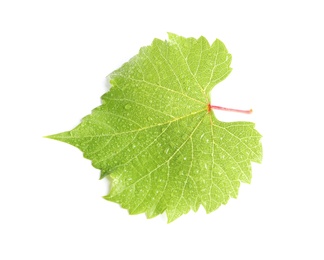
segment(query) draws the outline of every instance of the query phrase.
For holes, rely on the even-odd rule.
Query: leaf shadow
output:
[[[110,80],[110,76],[109,75],[105,77],[104,84],[105,92],[108,92],[110,90],[111,86]]]
[[[105,177],[107,178],[103,178],[108,182],[107,185],[107,196],[109,194],[112,188],[113,180],[109,175],[107,176]]]

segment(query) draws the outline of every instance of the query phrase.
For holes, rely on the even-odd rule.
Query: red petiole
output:
[[[221,110],[225,111],[236,112],[247,114],[251,114],[252,113],[252,109],[248,110],[243,110],[237,109],[227,108],[219,106],[216,106],[208,104],[208,112],[210,112],[212,108],[213,109]]]

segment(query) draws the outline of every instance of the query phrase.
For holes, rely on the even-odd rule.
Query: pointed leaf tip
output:
[[[43,137],[46,138],[51,139],[64,142],[67,142],[67,139],[70,138],[71,138],[71,136],[70,131],[65,131],[67,132],[64,132],[56,134],[45,136]]]

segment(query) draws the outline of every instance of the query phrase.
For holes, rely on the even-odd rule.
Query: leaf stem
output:
[[[210,104],[208,104],[208,112],[210,112],[212,108],[213,109],[227,111],[231,112],[235,112],[247,114],[251,114],[253,111],[252,109],[248,110],[243,110],[237,109],[227,108],[219,106],[215,106]]]

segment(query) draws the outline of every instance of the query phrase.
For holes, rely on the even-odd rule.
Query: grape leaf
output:
[[[105,199],[118,203],[132,214],[146,213],[147,217],[151,218],[166,212],[169,223],[190,210],[197,211],[202,204],[207,213],[214,211],[222,204],[226,204],[231,197],[237,198],[240,182],[250,183],[251,177],[251,162],[261,162],[262,156],[261,136],[255,129],[252,122],[233,122],[227,123],[219,121],[210,109],[210,92],[213,87],[227,77],[230,72],[231,56],[222,42],[217,39],[211,46],[203,36],[198,39],[181,37],[170,33],[167,42],[155,38],[150,46],[142,47],[139,53],[118,69],[110,74],[111,89],[102,96],[102,105],[96,108],[73,130],[47,137],[74,145],[84,153],[84,157],[90,159],[94,167],[101,170],[101,178],[109,175],[112,181],[111,190]]]

